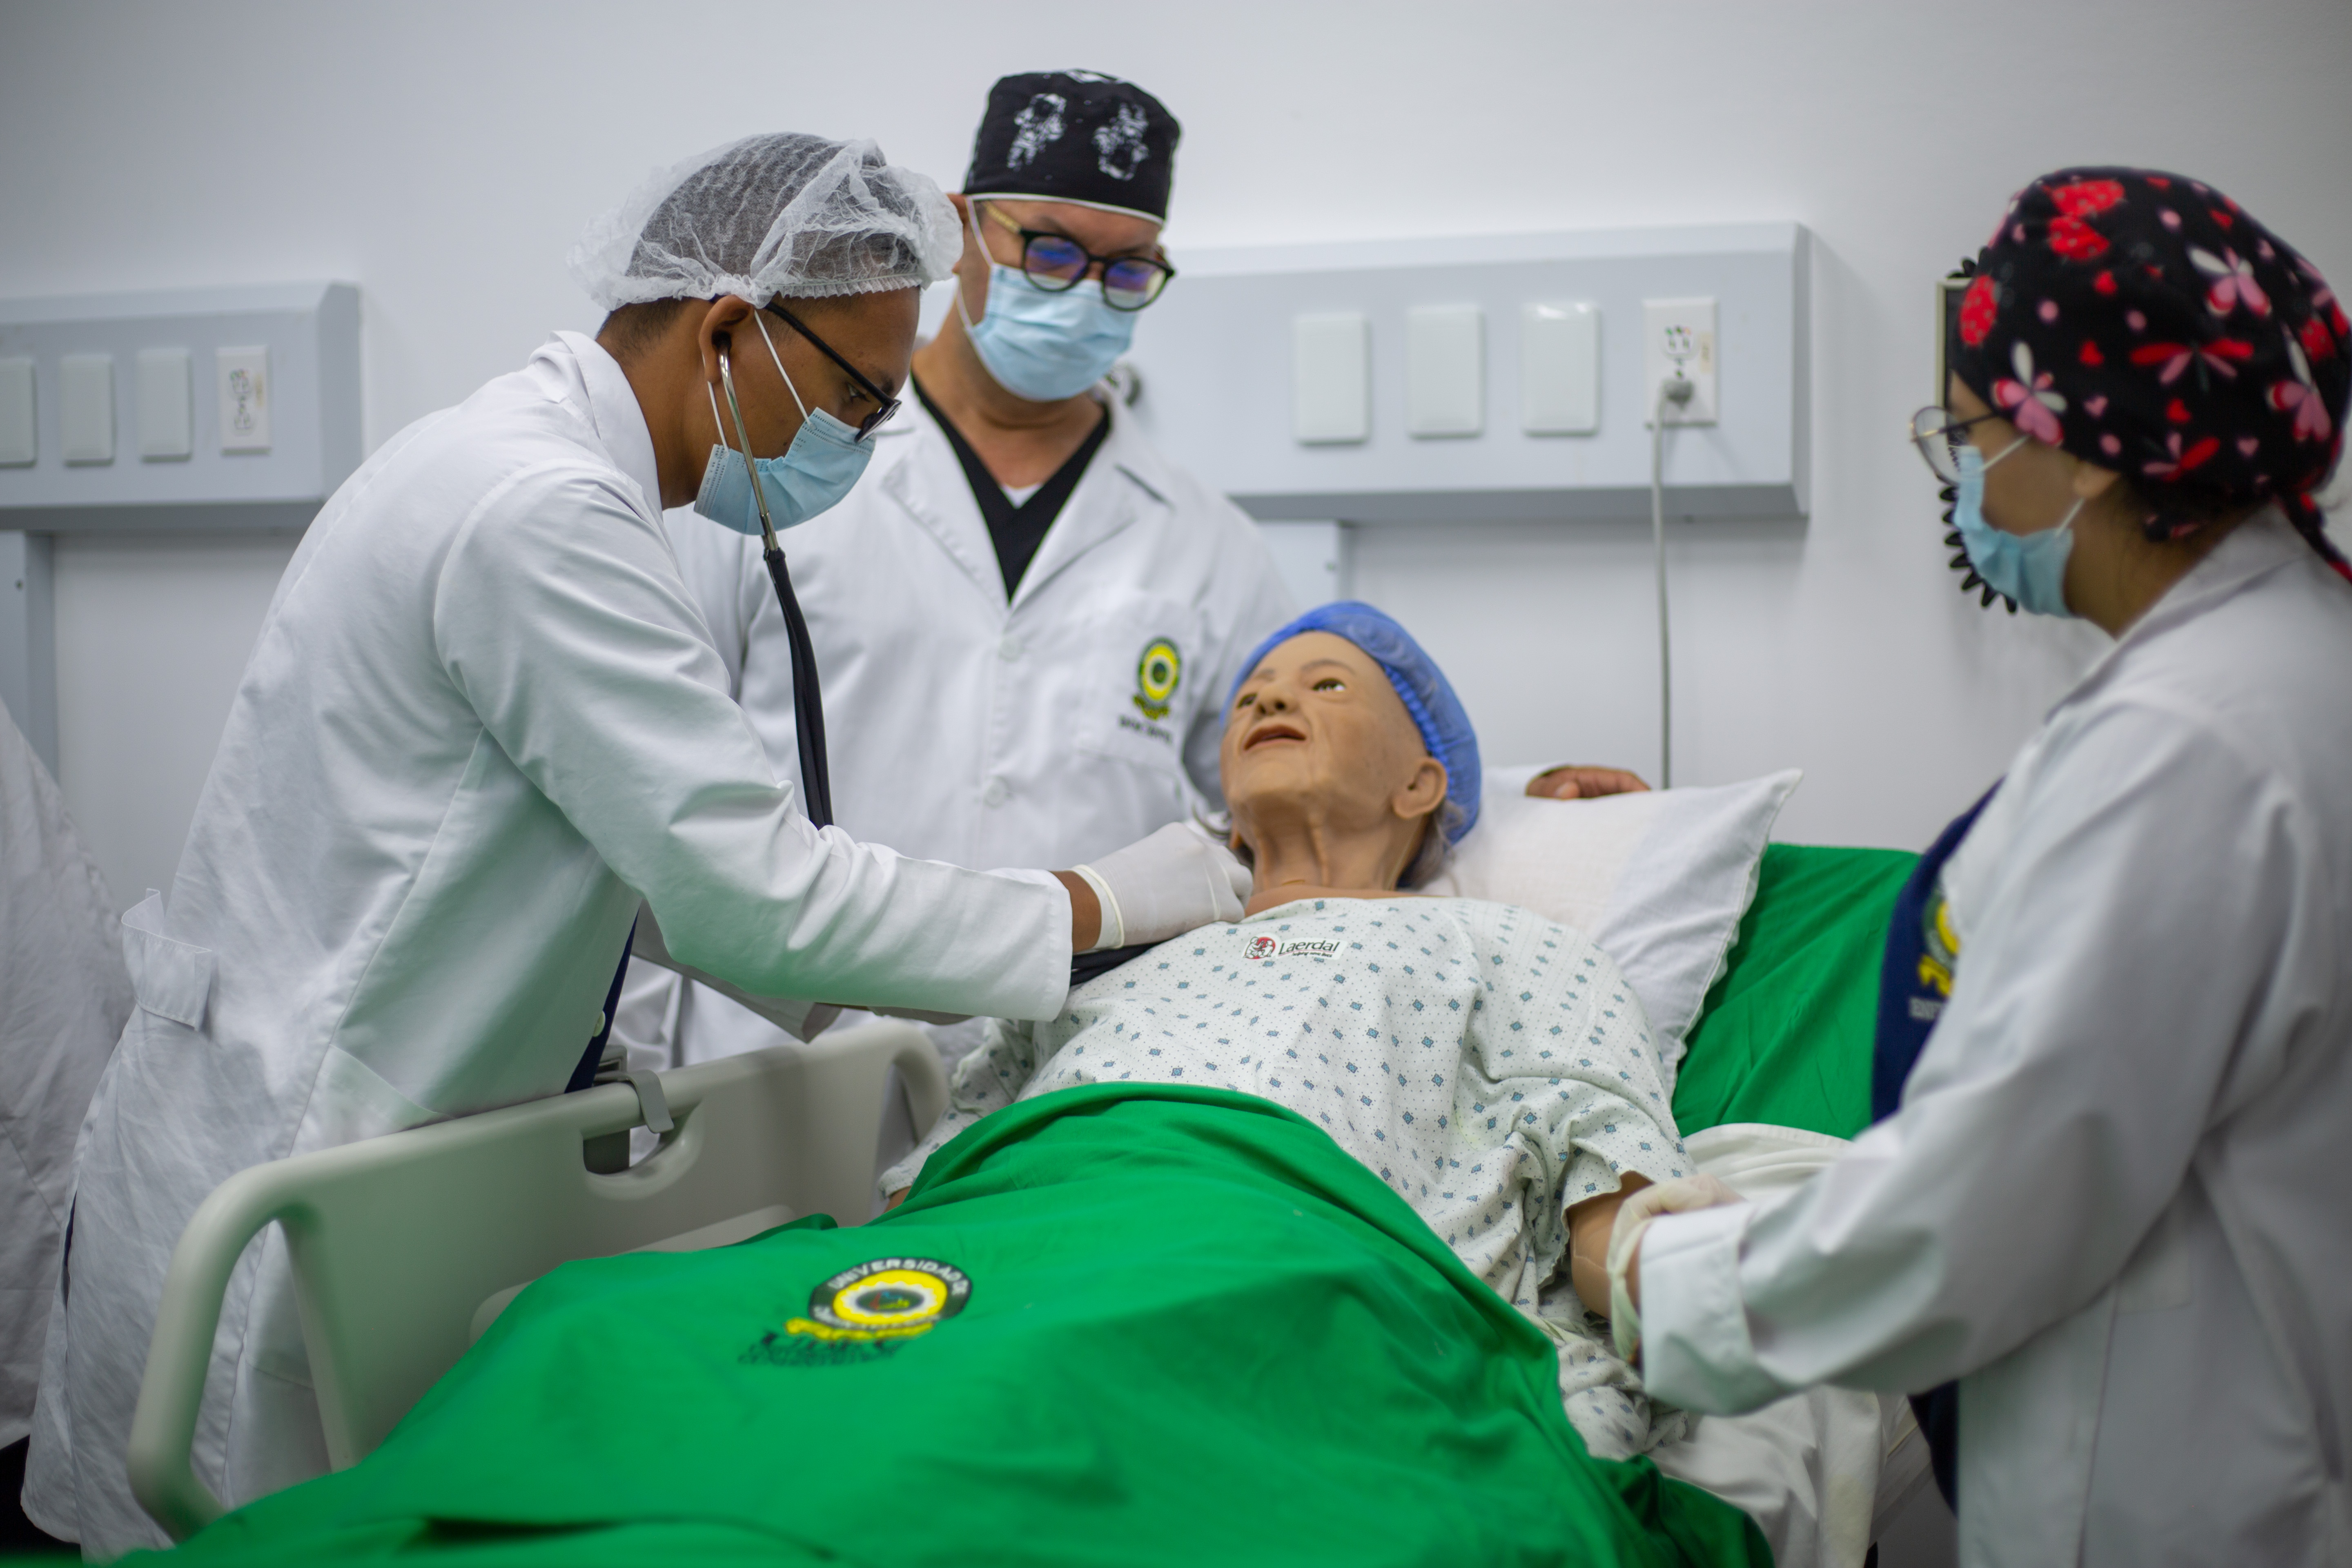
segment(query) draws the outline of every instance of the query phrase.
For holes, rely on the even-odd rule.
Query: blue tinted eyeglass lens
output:
[[[1165,277],[1162,269],[1148,263],[1134,261],[1118,261],[1107,267],[1102,277],[1105,292],[1116,305],[1147,304],[1156,294]]]
[[[1074,280],[1084,274],[1088,265],[1088,258],[1084,250],[1072,242],[1049,237],[1039,237],[1029,239],[1024,253],[1024,268],[1030,273],[1058,280]]]

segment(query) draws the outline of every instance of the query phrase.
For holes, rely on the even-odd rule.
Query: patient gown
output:
[[[1060,1016],[1041,1024],[994,1023],[982,1047],[958,1066],[950,1109],[926,1142],[882,1179],[886,1192],[905,1186],[930,1149],[1003,1106],[1087,1082],[1206,1084],[1276,1101],[1311,1121],[1406,1200],[1477,1276],[1538,1321],[1557,1342],[1569,1416],[1596,1455],[1624,1458],[1684,1434],[1681,1415],[1655,1409],[1567,1282],[1565,1207],[1615,1190],[1626,1172],[1664,1182],[1694,1169],[1675,1134],[1657,1047],[1638,999],[1612,960],[1580,932],[1516,907],[1465,899],[1300,900],[1233,923],[1202,927],[1074,990]]]
[[[1763,1540],[1742,1513],[1635,1460],[1595,1460],[1562,1415],[1548,1340],[1457,1258],[1395,1190],[1298,1113],[1226,1089],[1132,1082],[1078,1086],[1005,1108],[932,1153],[906,1204],[870,1226],[841,1230],[817,1216],[729,1248],[573,1262],[530,1287],[367,1460],[232,1513],[181,1550],[186,1561],[262,1565],[429,1556],[449,1563],[892,1563],[912,1560],[1033,1564],[1769,1564]]]

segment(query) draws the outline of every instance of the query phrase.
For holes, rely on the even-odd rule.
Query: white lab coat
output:
[[[90,1097],[132,1005],[114,906],[98,869],[80,846],[54,783],[5,710],[0,708],[0,1447],[15,1444],[29,1431],[69,1197],[73,1147]]]
[[[1221,808],[1218,754],[1225,698],[1242,660],[1296,608],[1255,524],[1229,501],[1162,458],[1114,400],[1110,429],[1008,601],[988,527],[948,439],[912,392],[898,418],[877,432],[870,467],[848,499],[780,539],[807,617],[822,680],[835,818],[855,837],[960,863],[1067,867],[1112,850],[1197,811]],[[681,511],[670,519],[683,572],[702,607],[737,693],[781,778],[799,780],[790,650],[760,543]],[[780,1040],[772,1027],[698,988],[678,1022],[682,1059],[699,1060]],[[1181,670],[1163,712],[1139,688],[1139,660],[1160,637],[1177,647]]]
[[[2352,1562],[2346,1465],[2352,1408],[2352,592],[2272,512],[2240,528],[2173,589],[2054,710],[2015,763],[1943,877],[1959,948],[1954,987],[1906,1088],[1901,1110],[1786,1201],[1661,1218],[1642,1247],[1644,1371],[1653,1394],[1706,1411],[1744,1410],[1814,1382],[1910,1392],[1961,1377],[1958,1495],[1965,1564],[2343,1564]]]
[[[223,1179],[250,1164],[559,1092],[584,1052],[642,895],[677,959],[760,994],[1049,1017],[1067,990],[1068,900],[1045,874],[992,875],[902,858],[810,826],[745,722],[677,568],[661,517],[652,440],[621,366],[587,338],[567,333],[467,402],[394,437],[329,501],[289,566],[240,686],[171,892],[125,917],[137,1008],[97,1093],[76,1154],[76,1236],[44,1370],[26,1504],[37,1521],[102,1555],[163,1538],[129,1495],[123,1453],[164,1266],[192,1209]],[[322,1468],[284,1244],[273,1228],[247,1255],[229,1287],[195,1447],[197,1473],[232,1505]]]

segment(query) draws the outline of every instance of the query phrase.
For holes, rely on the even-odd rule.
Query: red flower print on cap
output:
[[[2105,359],[2095,342],[2086,339],[2082,344],[2078,355],[2079,362],[2084,365],[2095,367],[2104,364]]]
[[[2118,205],[2124,200],[2126,193],[2121,184],[2114,179],[2095,179],[2074,182],[2050,189],[2051,199],[2063,214],[2075,218],[2095,216]]]
[[[2198,346],[2162,342],[2147,344],[2134,350],[2129,360],[2137,366],[2164,365],[2158,377],[2160,384],[2170,385],[2196,359],[2202,359],[2210,370],[2234,380],[2236,370],[2232,361],[2242,363],[2252,358],[2254,351],[2250,343],[2223,338]]]
[[[2122,185],[2114,180],[2089,180],[2052,188],[2050,195],[2062,216],[2052,221],[2047,234],[2052,249],[2067,259],[2085,262],[2096,259],[2110,248],[2109,241],[2086,220],[2120,204],[2126,195]]]
[[[2103,270],[2095,278],[2093,286],[2097,292],[2104,296],[2112,296],[2116,294],[2117,286],[2112,272]]]
[[[1995,405],[2007,411],[2019,430],[2049,445],[2060,445],[2063,430],[2057,416],[2067,409],[2066,398],[2052,388],[2053,379],[2050,372],[2036,374],[2030,347],[2021,341],[2013,345],[2011,357],[2015,378],[1997,378],[1992,389]]]
[[[2168,450],[2171,455],[2169,460],[2152,461],[2144,466],[2144,471],[2150,477],[2168,482],[2176,480],[2202,465],[2219,451],[2221,444],[2217,437],[2204,437],[2183,452],[2181,433],[2174,432],[2168,438]]]
[[[2332,432],[2332,422],[2324,402],[2312,382],[2309,365],[2298,345],[2291,338],[2286,345],[2296,379],[2280,381],[2268,389],[2268,400],[2274,409],[2294,414],[2292,435],[2297,440],[2326,441]]]
[[[2095,260],[2110,248],[2109,242],[2084,220],[2071,216],[2061,216],[2053,220],[2048,229],[2048,240],[2053,251],[2070,260],[2086,262]]]
[[[2243,308],[2259,317],[2269,314],[2268,297],[2253,278],[2252,265],[2227,248],[2220,258],[2192,246],[2188,252],[2192,264],[2210,280],[2207,297],[2208,309],[2217,315],[2226,315],[2235,309]]]
[[[1958,319],[1959,334],[1964,344],[1973,348],[1982,343],[1991,330],[1998,313],[1997,289],[1990,276],[1979,275],[1970,284],[1962,300]]]
[[[2305,321],[2300,332],[2301,343],[2307,355],[2314,359],[2326,358],[2336,352],[2335,340],[2316,316]]]

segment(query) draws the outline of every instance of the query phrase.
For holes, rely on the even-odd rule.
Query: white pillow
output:
[[[1669,1091],[1704,998],[1721,972],[1756,887],[1760,859],[1777,816],[1803,775],[1794,769],[1731,785],[1669,790],[1568,802],[1527,797],[1524,786],[1540,769],[1521,767],[1488,771],[1478,823],[1458,844],[1445,869],[1421,891],[1517,905],[1582,931],[1616,962],[1641,999],[1660,1051]]]

